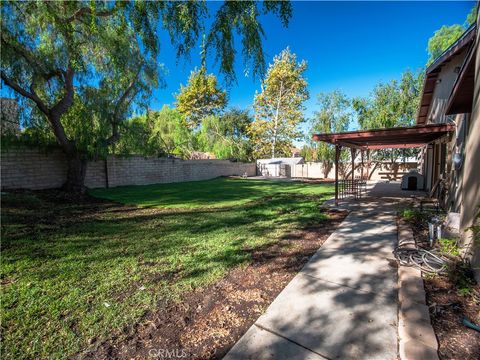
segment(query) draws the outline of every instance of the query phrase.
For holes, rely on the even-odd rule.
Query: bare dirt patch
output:
[[[101,343],[96,343],[94,338],[90,348],[74,357],[78,359],[139,359],[161,354],[161,351],[169,351],[170,355],[192,359],[217,359],[223,357],[235,343],[264,311],[273,300],[325,241],[346,216],[346,212],[329,211],[327,219],[315,225],[286,234],[275,244],[259,249],[251,250],[252,260],[248,265],[235,268],[219,281],[205,288],[188,293],[180,302],[167,302],[159,305],[156,311],[146,314],[141,321]]]

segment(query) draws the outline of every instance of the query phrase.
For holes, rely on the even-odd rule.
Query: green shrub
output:
[[[415,214],[415,210],[411,208],[406,208],[408,209],[403,209],[401,213],[401,217],[408,221],[412,220],[413,219]]]
[[[405,220],[409,222],[423,223],[427,221],[431,216],[431,214],[430,213],[425,211],[421,211],[412,207],[408,207],[403,209],[400,211],[400,216]]]
[[[440,240],[439,238],[440,251],[443,253],[450,255],[456,256],[460,256],[460,249],[457,244],[456,240],[454,239],[441,238]]]
[[[448,269],[448,276],[450,280],[454,283],[457,290],[457,294],[460,296],[468,296],[473,295],[474,291],[473,287],[476,283],[473,272],[470,266],[467,262],[463,261],[459,261],[450,265]]]

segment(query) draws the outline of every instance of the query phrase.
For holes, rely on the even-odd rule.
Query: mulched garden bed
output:
[[[480,285],[476,284],[471,286],[471,294],[461,295],[457,286],[450,276],[442,275],[438,275],[432,276],[423,274],[424,286],[426,293],[426,300],[429,307],[432,325],[438,340],[439,347],[438,352],[440,359],[451,359],[474,360],[480,359],[480,333],[463,325],[462,321],[465,318],[478,326],[480,323]],[[424,247],[428,247],[428,228],[425,222],[419,218],[415,218],[409,221],[412,228],[417,245]]]
[[[439,355],[441,359],[449,359],[476,360],[480,359],[480,333],[463,325],[462,322],[465,317],[475,324],[480,324],[480,302],[472,296],[460,296],[456,287],[448,277],[444,276],[424,277],[424,284],[433,327],[439,343]],[[477,284],[472,290],[480,294],[480,286]]]
[[[275,245],[252,251],[252,262],[247,266],[235,268],[219,281],[203,289],[187,294],[181,302],[160,304],[156,311],[146,314],[141,321],[102,343],[94,344],[88,349],[74,357],[78,359],[106,359],[115,358],[119,359],[162,358],[161,353],[172,358],[205,359],[221,359],[235,343],[265,310],[277,295],[297,273],[343,220],[348,213],[343,211],[327,211],[329,218],[313,226],[284,235]]]

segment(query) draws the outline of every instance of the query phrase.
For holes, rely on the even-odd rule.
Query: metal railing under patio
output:
[[[367,186],[366,180],[359,178],[354,179],[345,179],[339,180],[339,196],[342,200],[352,195],[355,199],[359,199],[366,194],[366,184]]]

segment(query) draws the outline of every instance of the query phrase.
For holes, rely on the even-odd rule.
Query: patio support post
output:
[[[340,149],[339,145],[335,144],[335,205],[338,206],[338,197],[339,193],[338,182],[339,160],[340,154]]]
[[[352,169],[352,185],[353,187],[354,176],[355,166],[355,162],[354,164],[356,152],[354,148],[351,148],[351,153]]]
[[[352,173],[351,178],[352,176],[351,185],[351,191],[354,198],[357,198],[357,190],[358,190],[355,185],[355,174],[354,176],[355,168],[355,161],[356,149],[352,148],[351,149],[351,157],[352,169]]]
[[[360,152],[361,156],[361,180],[365,179],[364,178],[364,151],[363,148]]]
[[[370,151],[367,147],[366,153],[367,159],[367,169],[366,180],[369,180],[370,172],[369,174],[370,170],[370,164],[371,166],[370,159]]]

